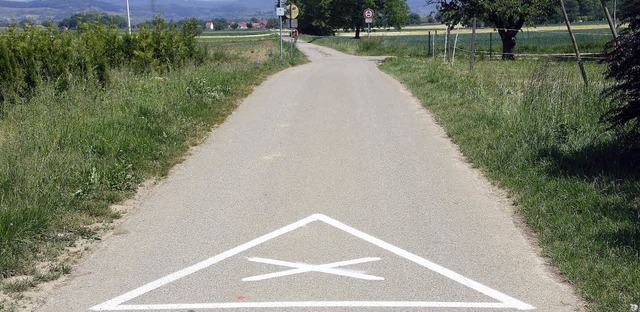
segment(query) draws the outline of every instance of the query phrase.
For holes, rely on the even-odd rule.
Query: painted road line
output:
[[[259,308],[276,307],[282,308],[291,307],[434,307],[457,308],[509,308],[521,310],[531,310],[536,308],[530,305],[432,262],[426,259],[367,234],[329,217],[321,214],[315,214],[255,239],[191,266],[151,282],[115,298],[90,308],[94,311],[154,310],[187,309]],[[123,305],[123,303],[138,297],[151,291],[194,273],[270,240],[305,226],[316,221],[320,221],[325,223],[408,260],[479,292],[498,301],[497,303],[475,302],[440,302],[418,301],[315,301],[281,302],[227,303],[177,304],[157,304]]]
[[[345,266],[358,264],[381,260],[381,258],[374,258],[372,257],[343,261],[319,265],[315,265],[303,263],[296,263],[278,260],[252,257],[254,258],[247,258],[249,261],[268,264],[290,267],[295,269],[245,278],[241,281],[259,281],[277,277],[281,277],[308,272],[318,272],[349,277],[366,280],[384,280],[383,277],[374,276],[351,270],[337,269],[336,268]]]
[[[461,308],[512,309],[516,308],[506,303],[498,302],[494,303],[488,302],[448,302],[396,301],[301,301],[299,302],[257,302],[235,303],[214,303],[192,304],[151,304],[129,305],[120,305],[104,311],[160,310],[209,309],[227,309],[250,308],[314,308],[318,307],[327,308],[336,308],[340,307],[355,308],[452,308]]]

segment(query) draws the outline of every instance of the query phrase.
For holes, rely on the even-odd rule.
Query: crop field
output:
[[[241,39],[248,38],[257,38],[269,36],[275,32],[268,30],[223,30],[219,31],[211,30],[205,30],[199,37],[201,40],[225,38],[237,38]]]
[[[433,41],[434,36],[437,54],[442,54],[445,46],[446,29],[442,24],[432,26],[417,26],[407,27],[401,31],[373,29],[370,40],[377,40],[384,45],[407,48],[411,55],[432,55]],[[516,54],[569,54],[574,53],[570,38],[565,25],[553,25],[534,28],[523,28],[517,37]],[[572,26],[581,53],[601,53],[606,43],[611,40],[611,34],[607,24],[586,24]],[[502,46],[500,36],[496,30],[488,28],[479,28],[476,32],[476,49],[480,57],[492,58],[500,56]],[[467,28],[452,29],[450,38],[453,47],[457,35],[457,53],[469,54],[471,43],[471,29]],[[352,40],[354,32],[345,32],[324,40]],[[361,38],[366,39],[366,31],[361,33]]]

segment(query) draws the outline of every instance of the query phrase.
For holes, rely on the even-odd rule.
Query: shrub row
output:
[[[73,77],[96,81],[105,86],[109,81],[109,68],[129,68],[134,72],[168,71],[190,62],[203,62],[205,55],[204,50],[198,46],[196,37],[201,30],[196,19],[190,20],[178,28],[174,26],[168,26],[164,19],[156,18],[151,29],[144,28],[134,35],[120,34],[116,28],[108,28],[99,24],[81,24],[76,31],[64,31],[52,27],[43,29],[36,26],[12,27],[0,37],[0,114],[6,105],[17,102],[21,97],[28,96],[43,81],[54,82],[57,88],[65,90]]]

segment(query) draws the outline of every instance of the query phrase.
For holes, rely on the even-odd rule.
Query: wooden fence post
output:
[[[426,55],[428,56],[431,52],[432,44],[431,31],[428,31],[428,47]]]
[[[436,59],[437,43],[437,30],[434,31],[433,44],[433,58]]]
[[[452,26],[448,25],[447,26],[445,41],[445,50],[444,61],[447,62],[451,57],[451,48],[450,35]]]
[[[613,36],[614,42],[617,46],[617,34],[616,27],[612,19],[608,9],[606,5],[604,0],[600,0],[604,13],[609,25],[611,31]]]
[[[576,55],[576,57],[583,79],[586,87],[587,85],[588,87],[588,81],[582,60],[580,56],[580,54],[576,40],[570,24],[565,6],[563,0],[560,0],[560,2],[563,14],[564,19],[573,44]]]
[[[489,50],[489,59],[492,60],[492,32],[490,32],[489,35],[490,39]]]
[[[472,27],[471,47],[470,64],[470,70],[472,71],[474,70],[474,66],[476,47],[476,31],[477,21],[476,17],[473,18]]]

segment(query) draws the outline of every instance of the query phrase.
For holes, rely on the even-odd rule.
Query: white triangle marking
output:
[[[424,307],[447,308],[509,308],[521,310],[533,310],[535,307],[509,296],[430,261],[358,230],[322,214],[315,214],[262,236],[191,266],[173,273],[149,283],[115,298],[90,308],[93,311],[157,310],[188,309],[217,309],[240,308],[281,308],[304,307]],[[321,221],[350,234],[444,276],[494,299],[500,302],[495,303],[479,302],[439,302],[405,301],[311,301],[289,302],[263,302],[180,304],[152,304],[124,305],[123,303],[206,268],[223,260],[238,254],[277,237],[316,221]]]

